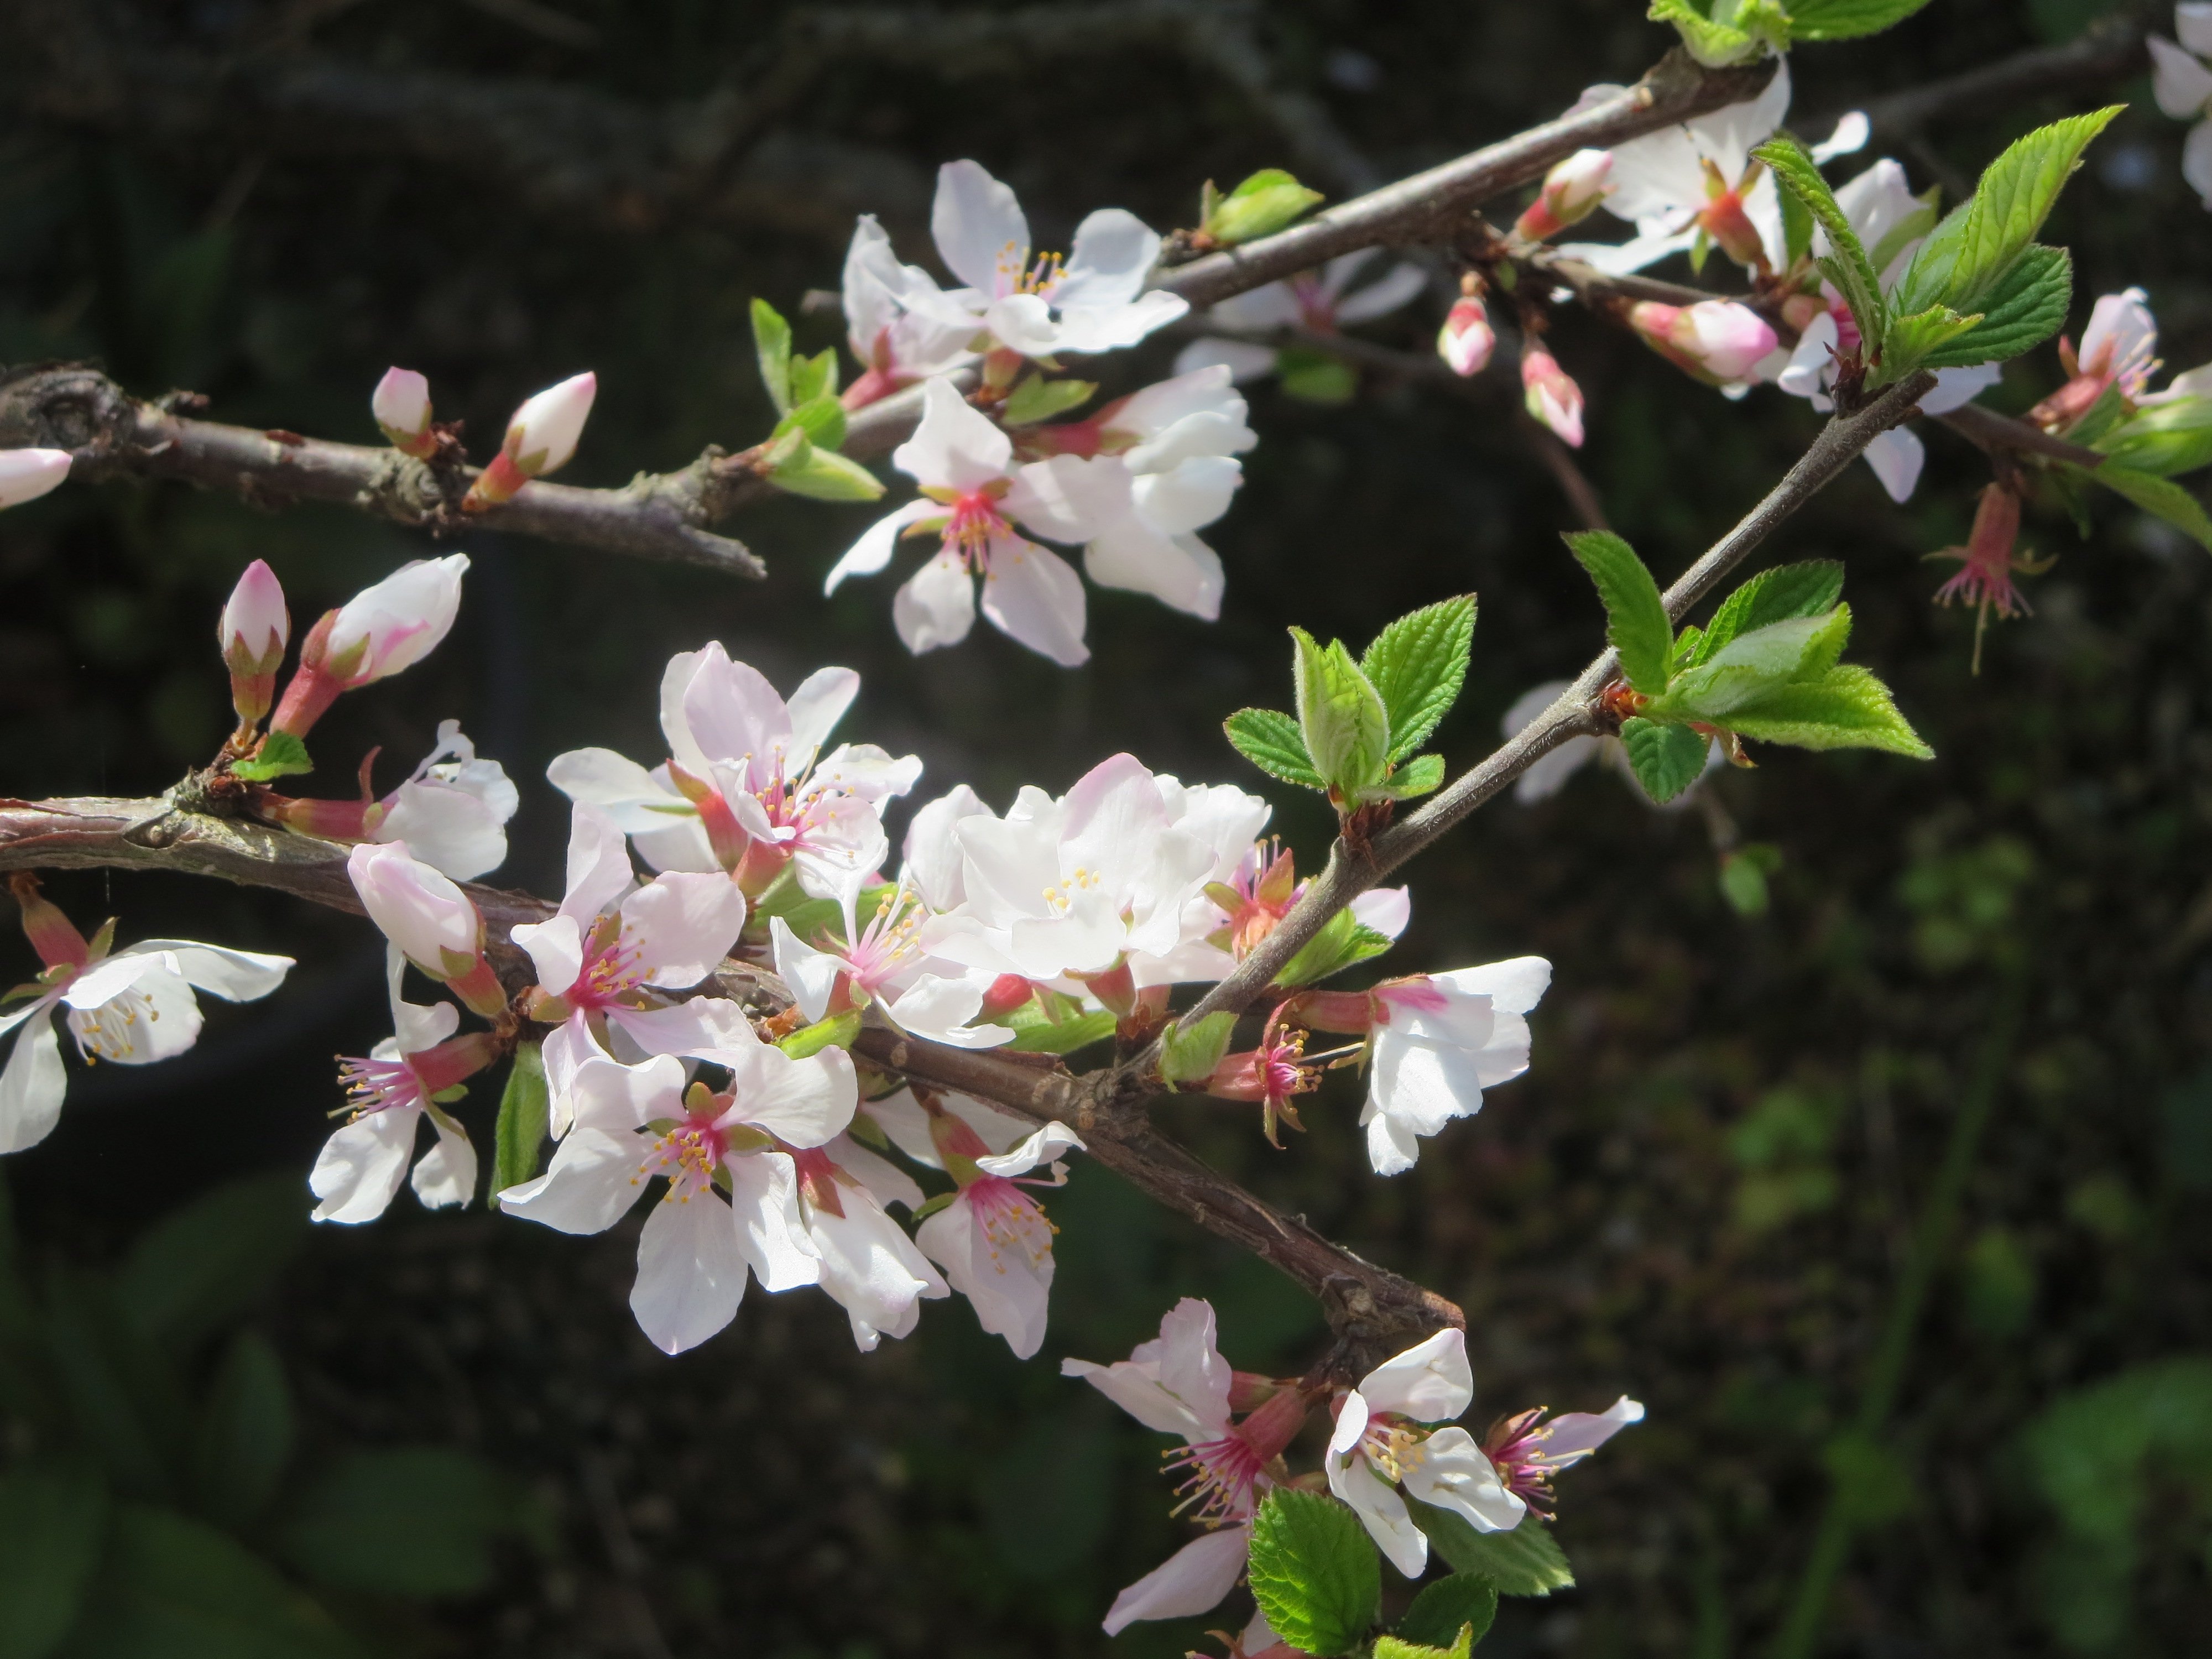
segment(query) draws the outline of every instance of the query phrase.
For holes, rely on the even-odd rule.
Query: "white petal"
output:
[[[746,1285],[747,1269],[731,1209],[710,1188],[680,1194],[675,1188],[648,1215],[639,1243],[637,1274],[629,1302],[641,1331],[662,1351],[672,1355],[695,1346],[724,1329],[734,1318]]]
[[[1526,1501],[1504,1486],[1494,1467],[1466,1429],[1452,1427],[1439,1431],[1419,1445],[1418,1461],[1410,1462],[1403,1475],[1404,1488],[1410,1497],[1459,1515],[1479,1532],[1506,1531],[1516,1527],[1527,1512]]]
[[[1443,1422],[1458,1418],[1471,1405],[1474,1393],[1471,1369],[1466,1358],[1464,1333],[1449,1327],[1375,1368],[1362,1381],[1358,1390],[1372,1412],[1396,1413],[1424,1423]]]
[[[1844,155],[1856,153],[1864,148],[1870,137],[1870,121],[1863,112],[1851,111],[1840,117],[1829,138],[1812,147],[1810,153],[1815,162],[1822,165]]]
[[[432,1107],[428,1114],[437,1133],[437,1143],[416,1164],[410,1181],[419,1201],[426,1207],[437,1208],[465,1206],[475,1194],[477,1174],[477,1156],[464,1128],[446,1113]]]
[[[1363,1456],[1353,1455],[1348,1464],[1334,1454],[1328,1460],[1328,1474],[1332,1492],[1352,1508],[1389,1560],[1408,1579],[1418,1578],[1426,1565],[1428,1540],[1412,1521],[1400,1494],[1379,1478]]]
[[[2181,168],[2185,181],[2198,192],[2208,209],[2212,209],[2212,118],[2199,122],[2191,128],[2185,141]]]
[[[1152,333],[1180,319],[1188,312],[1188,303],[1179,296],[1158,289],[1141,293],[1128,303],[1097,306],[1078,301],[1064,312],[1059,329],[1059,349],[1073,353],[1091,354],[1126,349],[1136,345]]]
[[[939,170],[932,216],[933,237],[946,267],[963,283],[988,295],[996,293],[1001,271],[1017,275],[1028,262],[1030,233],[1014,191],[971,160],[945,162]]]
[[[1403,886],[1395,888],[1373,889],[1355,897],[1350,906],[1356,922],[1393,940],[1401,935],[1410,921],[1410,887]]]
[[[862,1332],[901,1334],[916,1303],[924,1297],[950,1295],[949,1288],[906,1234],[866,1194],[840,1184],[837,1194],[845,1212],[842,1216],[810,1206],[805,1209],[810,1236],[820,1255],[819,1270],[821,1287],[853,1316],[857,1341]]]
[[[561,1141],[545,1173],[531,1182],[505,1189],[497,1194],[500,1209],[573,1235],[603,1232],[623,1217],[643,1190],[642,1157],[647,1148],[643,1138],[629,1133],[615,1134],[599,1126],[579,1121]],[[598,1062],[589,1062],[579,1076],[588,1076]]]
[[[2166,115],[2179,119],[2191,119],[2203,113],[2212,99],[2212,70],[2190,52],[2158,35],[2150,35],[2147,42],[2152,57],[2154,100]]]
[[[918,1209],[926,1200],[921,1188],[905,1171],[846,1134],[834,1139],[824,1148],[833,1162],[863,1185],[881,1207],[897,1203],[910,1211]]]
[[[924,1252],[941,1267],[952,1288],[969,1300],[983,1330],[1003,1337],[1017,1358],[1030,1358],[1042,1345],[1048,1317],[1049,1289],[1054,1268],[1048,1233],[1040,1216],[1031,1230],[1041,1237],[994,1240],[985,1231],[964,1194],[923,1222],[915,1237]]]
[[[1064,560],[1041,546],[1012,535],[992,539],[981,608],[990,621],[1013,639],[1066,667],[1080,666],[1091,655],[1084,641],[1086,620],[1085,593],[1080,578]]]
[[[1678,252],[1687,251],[1697,240],[1695,229],[1643,234],[1623,244],[1576,243],[1563,245],[1558,250],[1561,256],[1581,261],[1604,275],[1622,276],[1635,273]]]
[[[1210,525],[1226,513],[1243,479],[1241,463],[1231,456],[1193,454],[1167,470],[1137,476],[1132,492],[1138,513],[1153,528],[1171,535],[1196,531]]]
[[[953,554],[943,551],[922,565],[898,591],[893,604],[894,623],[902,641],[915,655],[961,642],[972,629],[975,611],[973,580],[962,559]]]
[[[800,684],[788,701],[787,709],[794,748],[801,752],[818,750],[851,705],[860,689],[861,677],[852,669],[832,666],[818,669]]]
[[[574,801],[590,803],[609,812],[619,827],[632,834],[668,826],[693,811],[688,800],[663,785],[643,766],[612,750],[595,748],[568,751],[556,757],[547,768],[547,781]]]
[[[969,404],[949,381],[933,379],[924,386],[924,414],[913,435],[893,453],[893,464],[925,486],[972,491],[1006,475],[1012,453],[1010,436]]]
[[[820,1272],[820,1255],[806,1231],[800,1209],[795,1169],[790,1158],[778,1152],[736,1158],[725,1165],[732,1184],[732,1206],[737,1219],[737,1241],[744,1258],[766,1291],[780,1292],[817,1283]]]
[[[538,986],[553,994],[561,994],[573,986],[581,971],[583,961],[582,942],[579,924],[574,917],[556,915],[544,922],[517,924],[510,929],[511,940],[531,957]]]
[[[1086,1150],[1077,1134],[1064,1124],[1054,1121],[1039,1127],[1018,1146],[1005,1153],[976,1159],[977,1167],[987,1173],[1006,1177],[1019,1176],[1056,1159],[1068,1150]]]
[[[112,957],[83,974],[63,997],[64,1004],[74,1004],[102,969],[143,969],[92,1006],[72,1006],[66,1018],[82,1053],[112,1062],[137,1065],[155,1063],[185,1052],[196,1042],[204,1021],[190,985],[167,964],[174,959],[166,955],[135,959]]]
[[[1063,307],[1127,304],[1136,298],[1158,257],[1161,238],[1126,210],[1109,208],[1093,211],[1079,224],[1071,245],[1065,276],[1054,294],[1054,302]]]
[[[1367,321],[1397,310],[1418,296],[1427,285],[1427,275],[1417,265],[1401,263],[1376,282],[1352,292],[1335,306],[1335,319],[1340,324],[1354,324]]]
[[[288,957],[238,951],[189,940],[159,939],[143,941],[116,952],[116,957],[161,952],[171,958],[169,967],[196,988],[235,1003],[259,1000],[278,988],[295,962]]]
[[[1911,499],[1925,461],[1925,449],[1919,437],[1910,430],[1900,427],[1876,434],[1862,453],[1893,501],[1900,503]]]
[[[21,1025],[3,1073],[0,1071],[0,1153],[13,1153],[38,1144],[52,1130],[64,1097],[67,1073],[46,1002],[41,1001],[17,1017],[14,1023]]]
[[[750,1048],[729,1052],[721,1060],[730,1069],[735,1101],[727,1120],[757,1125],[791,1146],[805,1149],[823,1145],[848,1126],[857,1104],[857,1082],[851,1059],[843,1049],[833,1046],[805,1059],[796,1059],[769,1043],[757,1043]]]
[[[2212,57],[2212,0],[2181,0],[2175,7],[2175,28],[2179,42],[2190,51],[2201,56]]]
[[[884,568],[890,560],[902,532],[910,524],[944,514],[945,508],[933,501],[924,498],[908,502],[872,525],[833,567],[824,582],[824,595],[831,593],[849,576],[874,574]]]
[[[1228,1595],[1245,1570],[1249,1542],[1249,1522],[1207,1533],[1189,1542],[1153,1571],[1121,1591],[1102,1624],[1106,1634],[1115,1635],[1133,1622],[1188,1616],[1210,1611]]]
[[[1569,777],[1599,753],[1599,739],[1588,736],[1576,736],[1560,743],[1534,761],[1522,774],[1515,788],[1515,800],[1526,805],[1548,798],[1562,788]]]
[[[1525,957],[1437,974],[1431,977],[1455,993],[1488,995],[1496,1010],[1524,1014],[1534,1007],[1550,986],[1552,969],[1547,959],[1536,957]]]
[[[2001,364],[1991,363],[1970,367],[1946,368],[1936,371],[1937,384],[1919,403],[1920,412],[1930,416],[1948,413],[1972,401],[1981,392],[2002,380],[2002,368]]]
[[[1416,1132],[1404,1121],[1377,1109],[1372,1096],[1362,1118],[1371,1168],[1377,1176],[1388,1176],[1401,1174],[1414,1167],[1418,1160],[1419,1142]]]
[[[993,301],[985,312],[984,325],[1000,344],[1024,356],[1045,356],[1058,351],[1075,349],[1065,337],[1064,325],[1054,318],[1049,303],[1038,295],[1021,292]]]
[[[972,1024],[981,1007],[985,987],[972,980],[925,974],[889,1002],[884,1012],[893,1024],[917,1036],[957,1048],[976,1049],[993,1048],[1012,1041],[1017,1034],[1008,1026]]]
[[[823,1019],[839,976],[847,970],[843,960],[799,940],[781,915],[770,919],[770,934],[775,970],[810,1024]]]
[[[405,1176],[414,1147],[420,1112],[415,1109],[398,1108],[368,1115],[337,1130],[325,1143],[309,1176],[310,1191],[319,1200],[312,1218],[355,1225],[378,1218],[386,1211]]]
[[[1085,571],[1099,586],[1145,592],[1175,608],[1209,622],[1218,618],[1226,581],[1219,557],[1210,546],[1194,536],[1164,534],[1132,515],[1104,528],[1085,549]]]
[[[671,988],[694,986],[715,971],[735,945],[744,925],[747,908],[744,892],[725,874],[663,873],[625,897],[620,907],[625,932],[631,934],[647,984]]]
[[[1642,1404],[1624,1395],[1603,1413],[1562,1413],[1545,1425],[1548,1431],[1540,1446],[1547,1457],[1556,1462],[1586,1454],[1600,1447],[1621,1429],[1643,1421],[1646,1412]]]

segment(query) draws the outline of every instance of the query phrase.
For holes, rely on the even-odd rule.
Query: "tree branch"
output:
[[[2092,89],[2142,71],[2147,66],[2146,24],[2141,15],[2104,18],[2072,42],[2026,51],[1967,71],[1869,100],[1860,106],[1869,120],[1874,140],[1887,142],[1914,137],[1929,125],[2011,109],[2021,100],[2044,94]],[[1822,130],[1820,120],[1808,124],[1810,131]]]
[[[464,517],[459,505],[477,469],[425,464],[386,447],[368,447],[193,419],[132,398],[98,370],[79,366],[0,369],[0,447],[31,446],[69,450],[73,456],[72,476],[85,482],[121,477],[176,479],[270,506],[311,500],[346,506],[439,535],[474,525],[651,559],[693,564],[758,580],[766,568],[743,544],[705,528],[728,510],[729,480],[716,469],[714,450],[679,473],[641,476],[623,489],[602,490],[532,481],[510,502]]]
[[[1074,1078],[1055,1061],[1027,1062],[994,1052],[949,1048],[874,1024],[862,1031],[855,1049],[880,1068],[936,1086],[971,1095],[1040,1123],[1056,1119],[1076,1127],[1093,1158],[1156,1200],[1268,1261],[1321,1300],[1339,1340],[1335,1362],[1346,1379],[1421,1334],[1465,1321],[1455,1305],[1334,1243],[1298,1218],[1285,1215],[1206,1165],[1158,1130],[1142,1112],[1099,1097],[1110,1071]],[[352,914],[362,914],[343,846],[193,809],[180,789],[167,799],[84,798],[36,801],[0,799],[0,872],[21,869],[125,868],[162,870],[270,889]],[[526,981],[530,965],[507,939],[514,925],[544,920],[555,907],[529,893],[463,884],[485,920],[495,963]],[[740,974],[725,973],[725,989],[785,1003],[789,998],[770,973],[747,964]]]

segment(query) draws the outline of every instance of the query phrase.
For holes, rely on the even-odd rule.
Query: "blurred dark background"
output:
[[[1854,1524],[1820,1650],[1870,1655],[2202,1651],[2212,1538],[2212,561],[2162,526],[2106,502],[2087,540],[2062,520],[2031,521],[2025,539],[2057,567],[2029,585],[2033,618],[1996,629],[1970,675],[1972,617],[1935,608],[1924,554],[1966,539],[1975,453],[1925,426],[1928,474],[1897,507],[1856,466],[1762,556],[1842,558],[1858,623],[1853,655],[1877,666],[1941,757],[1932,764],[1775,750],[1711,786],[1747,842],[1774,848],[1770,906],[1750,915],[1724,901],[1714,817],[1650,811],[1609,773],[1533,809],[1500,803],[1426,855],[1395,971],[1540,953],[1557,965],[1534,1063],[1410,1175],[1372,1177],[1358,1152],[1356,1091],[1340,1078],[1273,1154],[1242,1113],[1187,1106],[1171,1120],[1208,1158],[1467,1308],[1480,1421],[1527,1405],[1598,1409],[1626,1389],[1650,1419],[1565,1483],[1559,1534],[1582,1577],[1565,1595],[1510,1606],[1486,1649],[1518,1655],[1765,1653],[1804,1573],[1823,1505],[1839,1489]],[[1044,246],[1093,206],[1121,204],[1161,228],[1190,224],[1200,181],[1284,164],[1338,198],[1549,117],[1589,82],[1632,80],[1668,42],[1638,3],[1361,7],[1318,0],[1245,11],[1184,3],[861,12],[656,0],[4,0],[0,3],[0,361],[94,358],[135,392],[188,386],[211,416],[374,442],[367,396],[386,365],[429,374],[441,417],[464,417],[480,454],[527,392],[588,367],[602,390],[581,453],[566,476],[597,484],[680,465],[708,442],[749,443],[769,413],[744,309],[756,295],[796,316],[809,289],[834,288],[852,213],[883,216],[908,258],[927,261],[927,192],[939,161],[973,155],[1018,189]],[[259,1335],[178,1351],[185,1380],[274,1364],[308,1467],[439,1448],[495,1485],[511,1520],[441,1571],[380,1576],[394,1530],[346,1509],[332,1551],[270,1545],[385,1650],[421,1654],[872,1656],[1176,1653],[1216,1620],[1143,1627],[1109,1644],[1096,1621],[1118,1589],[1178,1542],[1154,1439],[1055,1372],[1066,1354],[1108,1358],[1133,1343],[1179,1294],[1211,1297],[1237,1364],[1298,1369],[1323,1332],[1315,1309],[1287,1285],[1082,1163],[1051,1210],[1062,1228],[1053,1328],[1027,1365],[980,1334],[964,1304],[935,1304],[920,1334],[853,1353],[842,1312],[809,1293],[748,1301],[734,1328],[703,1350],[668,1360],[637,1334],[624,1305],[634,1235],[575,1240],[471,1213],[428,1217],[403,1197],[357,1232],[304,1231],[264,1217],[251,1289],[289,1261],[271,1291],[224,1305]],[[1236,707],[1280,701],[1295,622],[1357,644],[1413,605],[1473,587],[1482,601],[1473,679],[1440,741],[1457,767],[1532,682],[1573,672],[1600,626],[1556,532],[1577,524],[1496,367],[1468,399],[1369,373],[1350,403],[1255,387],[1248,487],[1212,534],[1230,573],[1223,621],[1093,589],[1085,671],[1063,672],[981,626],[963,647],[910,659],[890,627],[888,578],[818,590],[867,512],[794,501],[730,526],[769,561],[764,585],[489,535],[463,540],[475,563],[452,639],[405,678],[345,700],[317,734],[339,793],[356,757],[382,744],[381,789],[453,714],[524,789],[511,857],[495,880],[554,891],[563,803],[541,781],[559,750],[604,743],[649,759],[665,656],[717,637],[787,688],[814,665],[859,667],[866,686],[845,731],[927,763],[924,794],[966,781],[1003,806],[1020,782],[1060,787],[1117,749],[1191,780],[1263,782],[1225,746],[1218,721]],[[0,520],[0,778],[9,793],[155,793],[212,751],[228,718],[211,626],[242,565],[267,558],[303,625],[393,564],[426,550],[414,538],[337,512],[265,513],[184,489],[72,487]],[[337,1100],[329,1060],[386,1030],[376,946],[361,924],[269,896],[145,874],[56,878],[49,890],[88,928],[118,913],[124,939],[198,937],[297,955],[301,967],[264,1007],[211,1012],[203,1042],[149,1071],[84,1072],[58,1133],[5,1170],[25,1279],[58,1297],[151,1270],[129,1252],[153,1219],[246,1172],[288,1217]],[[1802,450],[1815,416],[1779,396],[1725,404],[1627,339],[1563,313],[1553,347],[1590,400],[1585,465],[1608,514],[1664,578],[1732,522]],[[2076,328],[2099,293],[2140,283],[2175,368],[2212,358],[2212,222],[2178,172],[2183,127],[2155,112],[2146,79],[1978,112],[1929,128],[1899,152],[1917,185],[1970,180],[2021,131],[2068,110],[2126,97],[2046,239],[2075,253]],[[1948,0],[1875,41],[1793,57],[1803,131],[1884,92],[2073,35],[2105,9],[2092,0]],[[1914,1229],[2008,994],[2021,1012],[1991,1097],[1994,1116],[1966,1174],[1895,1411],[1871,1437],[1847,1433],[1911,1254]],[[2021,410],[2058,382],[2049,348],[2015,364],[1990,402]],[[1174,341],[1099,365],[1109,395],[1164,372]],[[1306,803],[1282,799],[1276,821],[1310,868],[1328,827]],[[1366,331],[1419,353],[1437,322],[1425,301]],[[1260,58],[1220,51],[1205,21],[1226,16]],[[842,338],[834,314],[800,318],[802,345]]]

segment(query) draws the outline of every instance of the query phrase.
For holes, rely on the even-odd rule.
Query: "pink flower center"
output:
[[[983,490],[962,493],[951,502],[951,511],[942,532],[944,548],[959,556],[972,572],[981,574],[988,570],[990,544],[995,537],[1010,533],[1010,526],[999,511],[994,498]]]
[[[641,945],[628,925],[622,925],[608,937],[602,937],[603,930],[596,930],[583,967],[565,998],[573,1008],[601,1009],[623,1004],[645,979]]]
[[[1004,1273],[1011,1263],[1033,1272],[1051,1258],[1053,1235],[1057,1231],[1041,1207],[1010,1178],[984,1173],[960,1191],[957,1201],[968,1204],[987,1242],[988,1254],[995,1270]]]
[[[1018,294],[1034,294],[1049,302],[1065,277],[1064,256],[1055,252],[1038,253],[1025,268],[1021,262],[1024,254],[1017,244],[1010,240],[1001,251],[995,263],[995,297],[1002,298]]]
[[[404,1058],[341,1057],[339,1079],[348,1096],[348,1111],[352,1119],[393,1109],[421,1109],[428,1103],[429,1092],[414,1066]]]
[[[666,1199],[685,1203],[708,1188],[726,1152],[726,1138],[712,1115],[694,1111],[667,1131],[653,1146],[631,1180],[634,1186],[655,1175],[665,1176],[671,1182]]]
[[[1238,1432],[1233,1429],[1227,1435],[1162,1454],[1165,1468],[1188,1472],[1176,1488],[1181,1498],[1172,1512],[1179,1515],[1189,1510],[1192,1518],[1206,1525],[1217,1526],[1248,1518],[1255,1509],[1256,1487],[1265,1480],[1263,1456]]]

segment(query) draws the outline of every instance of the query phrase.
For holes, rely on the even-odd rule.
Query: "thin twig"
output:
[[[1967,71],[1877,98],[1861,105],[1877,142],[1887,143],[1913,137],[1929,125],[2013,109],[2022,101],[2047,94],[2094,89],[2142,71],[2147,66],[2145,21],[2138,15],[2103,19],[2072,42],[2025,51]],[[1833,117],[1808,120],[1804,130],[1817,131],[1833,123]]]

